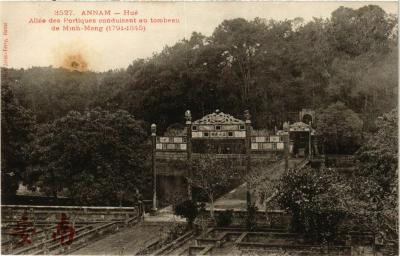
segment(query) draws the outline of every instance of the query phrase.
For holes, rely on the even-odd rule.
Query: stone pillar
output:
[[[157,209],[157,182],[156,163],[156,124],[152,124],[151,126],[151,130],[152,148],[152,164],[153,182],[153,211],[156,211]]]
[[[189,164],[191,163],[192,151],[192,124],[191,120],[192,120],[190,109],[185,112],[186,126],[186,132],[187,136],[186,140],[187,148],[187,163]],[[188,196],[189,200],[193,200],[192,191],[192,187],[189,180],[188,181]],[[192,174],[191,171],[191,166],[188,166],[188,174],[190,180]]]
[[[312,130],[312,123],[310,120],[309,127],[309,159],[311,160],[313,159],[312,152],[313,151],[312,148],[312,140],[311,136]]]
[[[249,110],[245,110],[244,112],[245,122],[246,138],[245,136],[246,156],[246,171],[248,175],[251,171],[251,116]],[[248,207],[252,204],[251,203],[250,184],[247,181],[246,186],[246,199],[247,205]]]
[[[289,122],[285,122],[283,125],[283,129],[285,133],[284,134],[284,152],[285,166],[285,170],[286,172],[289,168],[289,160],[290,140],[290,133]]]

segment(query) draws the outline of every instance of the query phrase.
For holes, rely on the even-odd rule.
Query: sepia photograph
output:
[[[311,255],[346,256],[399,256],[398,137],[398,86],[399,80],[398,1],[152,1],[66,2],[54,1],[0,1],[1,48],[1,255],[121,255],[306,256]]]

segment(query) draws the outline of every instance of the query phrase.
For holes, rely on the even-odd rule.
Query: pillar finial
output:
[[[283,125],[283,130],[285,131],[289,131],[289,122],[284,122]]]
[[[190,110],[186,110],[185,114],[185,118],[187,122],[191,122],[192,119],[191,112]]]
[[[155,136],[156,136],[156,126],[157,128],[156,124],[152,123],[154,124],[151,124],[151,132],[152,134],[150,135]]]
[[[246,123],[251,123],[251,115],[249,110],[245,110],[244,113],[244,115]]]
[[[186,110],[185,114],[186,124],[191,124],[192,122],[192,112],[191,114],[190,110]]]

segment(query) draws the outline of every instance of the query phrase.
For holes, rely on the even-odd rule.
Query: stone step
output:
[[[144,223],[163,223],[161,222],[173,223],[177,222],[178,223],[185,223],[186,221],[186,220],[177,216],[172,215],[170,216],[155,216],[145,217],[144,219]]]

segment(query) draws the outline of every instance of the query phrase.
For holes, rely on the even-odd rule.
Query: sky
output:
[[[368,4],[375,4],[380,6],[388,13],[397,14],[398,6],[397,1],[387,2],[364,2],[360,1],[346,2],[281,2],[269,2],[78,2],[0,2],[0,16],[3,32],[5,22],[7,27],[7,35],[3,35],[2,40],[4,57],[4,40],[7,39],[7,66],[15,68],[28,68],[34,66],[63,66],[65,62],[75,58],[81,59],[90,71],[106,71],[112,69],[125,68],[137,58],[147,58],[160,51],[167,45],[172,45],[184,38],[189,38],[193,30],[207,36],[211,35],[213,31],[223,20],[241,17],[251,21],[256,17],[278,20],[292,19],[301,16],[306,22],[314,17],[329,18],[332,12],[340,6],[356,9]],[[146,31],[82,31],[83,25],[80,31],[52,31],[51,26],[48,22],[48,18],[59,18],[62,22],[64,18],[83,18],[88,19],[111,18],[126,18],[147,19],[147,23],[140,23],[146,27]],[[111,10],[112,16],[82,16],[82,11],[89,10]],[[150,18],[164,19],[179,19],[179,23],[151,23]],[[47,23],[29,23],[31,18],[45,18]],[[63,16],[60,10],[72,10],[73,16]],[[122,15],[124,10],[138,11],[136,15]],[[73,26],[77,24],[60,24],[60,29],[65,25]],[[98,23],[91,26],[99,26]],[[131,24],[136,26],[141,24]]]

